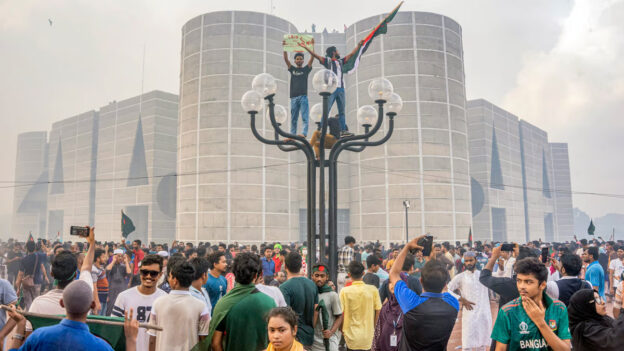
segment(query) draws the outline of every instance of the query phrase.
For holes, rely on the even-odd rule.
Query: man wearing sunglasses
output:
[[[139,272],[141,283],[139,286],[133,287],[122,292],[118,296],[112,310],[112,316],[124,317],[124,313],[131,310],[135,310],[136,318],[140,323],[147,323],[149,319],[153,303],[158,297],[168,295],[162,290],[157,287],[157,282],[162,273],[163,257],[154,254],[145,256],[139,265]],[[149,348],[149,336],[144,328],[140,328],[137,337],[137,351],[147,351]]]

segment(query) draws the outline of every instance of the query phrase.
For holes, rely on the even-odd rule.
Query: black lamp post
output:
[[[306,155],[308,165],[307,176],[307,225],[308,254],[307,261],[310,267],[316,263],[316,241],[318,237],[320,259],[324,260],[326,253],[325,200],[325,168],[328,168],[329,190],[328,212],[329,262],[331,279],[336,283],[338,266],[337,257],[337,158],[343,150],[361,152],[368,146],[377,146],[383,144],[391,137],[394,127],[394,118],[402,107],[402,100],[393,90],[392,84],[384,78],[374,79],[369,86],[369,94],[378,106],[378,110],[368,104],[358,109],[358,121],[364,128],[364,134],[345,137],[338,139],[331,148],[327,160],[324,146],[328,125],[327,121],[329,112],[328,99],[337,86],[338,81],[336,75],[329,70],[324,69],[314,74],[313,85],[322,97],[323,102],[312,107],[310,113],[312,120],[317,123],[319,134],[319,152],[318,159],[315,158],[314,148],[305,137],[285,132],[280,127],[288,118],[285,108],[274,104],[273,100],[276,90],[275,79],[266,72],[255,77],[252,84],[253,89],[244,94],[241,101],[244,110],[250,114],[252,134],[261,142],[270,145],[275,145],[283,151],[288,152],[300,150]],[[263,107],[263,97],[268,103],[268,117],[275,131],[273,140],[265,138],[258,133],[255,124],[255,116]],[[383,123],[383,106],[387,103],[389,122],[388,131],[384,137],[376,141],[368,141],[379,130]],[[319,232],[316,236],[316,170],[317,166],[319,170]],[[280,140],[281,135],[287,140]]]

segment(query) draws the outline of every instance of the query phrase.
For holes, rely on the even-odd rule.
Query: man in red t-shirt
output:
[[[139,267],[139,263],[143,260],[145,255],[142,249],[141,248],[141,240],[138,240],[138,239],[133,241],[132,246],[132,251],[134,255],[134,266],[133,273],[134,275],[138,274]]]

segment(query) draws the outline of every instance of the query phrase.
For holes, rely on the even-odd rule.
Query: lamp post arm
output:
[[[308,152],[313,154],[313,150],[311,146],[306,138],[298,135],[288,133],[282,130],[278,123],[276,122],[275,117],[274,109],[275,103],[274,105],[273,99],[274,95],[270,95],[265,98],[269,103],[269,114],[271,123],[276,132],[280,135],[286,138],[296,140],[302,143],[302,149],[308,156]]]
[[[330,159],[332,158],[331,154],[332,154],[339,148],[344,144],[351,141],[360,140],[364,139],[367,140],[376,133],[380,128],[383,122],[383,105],[385,102],[385,100],[378,100],[374,101],[378,104],[378,118],[376,123],[373,127],[372,130],[368,131],[364,134],[341,138],[335,143],[331,150],[330,155]]]
[[[360,146],[358,147],[347,147],[346,150],[354,152],[361,152],[367,147],[365,146]],[[370,125],[366,125],[364,126],[365,130],[365,134],[369,133],[370,129]],[[365,141],[368,141],[368,138],[366,138]]]
[[[250,117],[251,115],[250,121],[252,133],[259,141],[265,144],[274,145],[278,145],[278,147],[286,147],[283,145],[289,145],[295,148],[287,151],[292,151],[302,148],[293,141],[289,141],[273,140],[267,139],[260,135],[255,125],[255,118],[256,112],[250,112]]]
[[[276,130],[275,133],[275,141],[277,141],[281,143],[277,144],[278,148],[282,151],[287,152],[289,152],[297,150],[301,150],[303,146],[300,142],[297,142],[293,140],[289,140],[287,141],[283,140],[279,140],[279,136]],[[286,143],[289,145],[284,144],[282,143]]]
[[[341,145],[337,148],[332,150],[330,157],[330,163],[336,161],[340,153],[345,149],[349,148],[358,147],[377,146],[381,145],[389,140],[393,133],[394,125],[394,121],[393,119],[395,115],[394,113],[388,113],[389,119],[389,128],[387,133],[382,139],[375,141],[355,141],[347,143]]]

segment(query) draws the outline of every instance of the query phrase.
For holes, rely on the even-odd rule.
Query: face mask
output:
[[[307,250],[302,250],[302,253],[305,257],[307,254]]]

